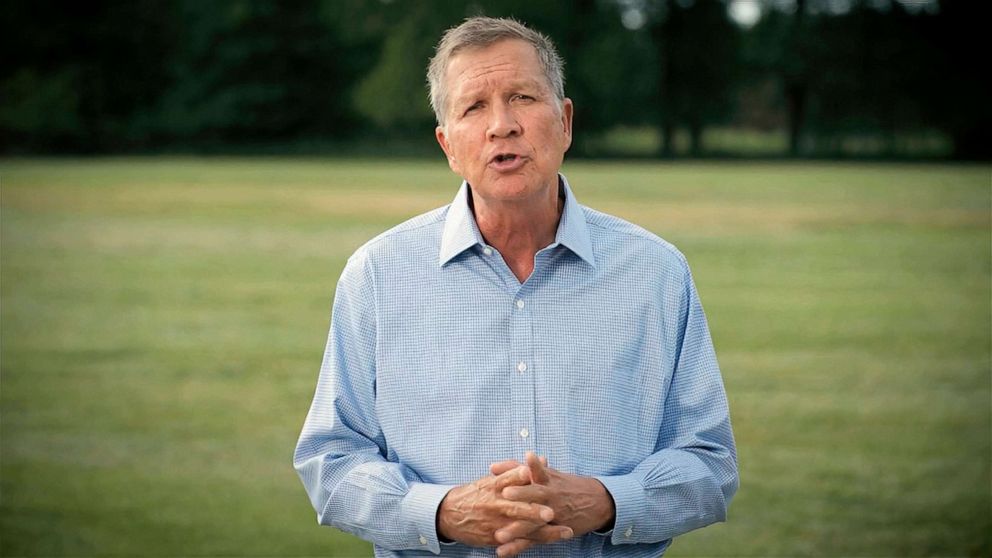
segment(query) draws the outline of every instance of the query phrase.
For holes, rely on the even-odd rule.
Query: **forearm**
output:
[[[615,544],[660,542],[725,519],[728,504],[737,487],[736,461],[730,451],[709,452],[670,449],[657,452],[643,462],[630,473],[625,475],[596,477],[608,490],[615,504],[615,520],[611,540]]]
[[[440,501],[451,487],[421,482],[420,478],[406,466],[385,461],[375,452],[358,452],[347,455],[313,454],[297,451],[296,468],[311,499],[319,522],[353,534],[379,546],[393,550],[418,549],[438,553],[440,549],[435,527],[435,517]]]
[[[385,548],[439,551],[435,525],[437,505],[451,487],[425,483],[417,472],[401,463],[387,461],[385,456],[386,441],[379,424],[376,409],[376,335],[377,323],[373,282],[364,256],[356,254],[343,271],[336,292],[330,329],[314,397],[294,454],[294,465],[302,481],[321,524],[334,526]]]
[[[583,535],[589,532],[602,532],[610,530],[613,526],[615,514],[615,504],[608,490],[600,480],[592,477],[575,477],[576,489],[563,504],[562,517],[560,523],[571,527],[576,535]]]
[[[727,399],[704,313],[687,266],[684,270],[683,294],[677,320],[671,322],[678,324],[669,353],[673,356],[671,379],[664,401],[664,410],[658,423],[659,432],[654,453],[642,460],[629,474],[597,477],[609,491],[615,502],[616,517],[612,540],[614,544],[659,542],[712,523],[725,520],[728,505],[738,486],[736,451],[730,420]]]

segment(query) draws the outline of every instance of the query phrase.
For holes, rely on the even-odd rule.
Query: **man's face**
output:
[[[572,103],[566,98],[560,109],[544,76],[538,56],[531,44],[518,40],[504,40],[483,48],[460,52],[451,59],[446,75],[448,95],[445,126],[436,128],[436,137],[447,157],[451,168],[472,186],[474,195],[488,202],[506,202],[536,200],[549,195],[557,196],[557,174],[571,141]]]

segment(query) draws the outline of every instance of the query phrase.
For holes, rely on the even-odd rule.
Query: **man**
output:
[[[370,241],[351,257],[337,286],[328,341],[313,402],[293,459],[320,521],[374,542],[376,556],[424,555],[497,556],[659,556],[676,535],[721,520],[737,485],[736,455],[724,391],[703,312],[685,260],[675,248],[641,228],[579,205],[559,169],[571,139],[573,106],[563,93],[561,61],[547,38],[510,19],[472,18],[445,33],[429,68],[430,98],[438,120],[436,137],[453,171],[465,179],[453,203],[408,221]]]

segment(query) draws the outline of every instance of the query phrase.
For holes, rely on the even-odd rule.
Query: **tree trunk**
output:
[[[670,118],[663,118],[661,129],[662,135],[661,155],[666,158],[670,158],[674,156],[674,141],[675,129],[674,120]]]
[[[803,122],[805,111],[807,92],[805,84],[797,81],[786,85],[786,98],[789,133],[789,154],[794,157],[801,155],[801,145],[803,130]]]
[[[788,46],[791,56],[795,57],[791,75],[787,74],[785,78],[785,91],[787,110],[789,141],[789,154],[794,157],[801,155],[803,130],[808,93],[806,64],[804,58],[804,51],[802,47],[805,36],[806,0],[796,0],[796,8]]]
[[[673,75],[673,64],[674,48],[671,25],[667,18],[655,24],[653,31],[658,52],[660,67],[658,77],[658,94],[660,114],[661,149],[660,156],[664,158],[670,158],[674,156],[674,136],[676,124],[676,108],[674,104],[674,81],[677,77]],[[671,6],[665,6],[663,11],[667,13],[671,10]],[[670,0],[663,0],[666,5]]]
[[[689,133],[690,131],[690,149],[693,157],[700,157],[703,153],[703,125],[699,122],[693,122],[690,126]]]

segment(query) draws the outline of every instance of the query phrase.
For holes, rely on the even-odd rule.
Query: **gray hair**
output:
[[[444,33],[428,66],[427,79],[429,87],[429,100],[439,125],[444,125],[448,99],[445,79],[451,59],[459,52],[467,49],[484,48],[503,40],[515,39],[524,41],[533,46],[543,69],[546,82],[560,108],[564,100],[564,86],[563,61],[548,37],[527,27],[514,19],[506,18],[474,17],[467,19],[458,26],[450,28]]]

